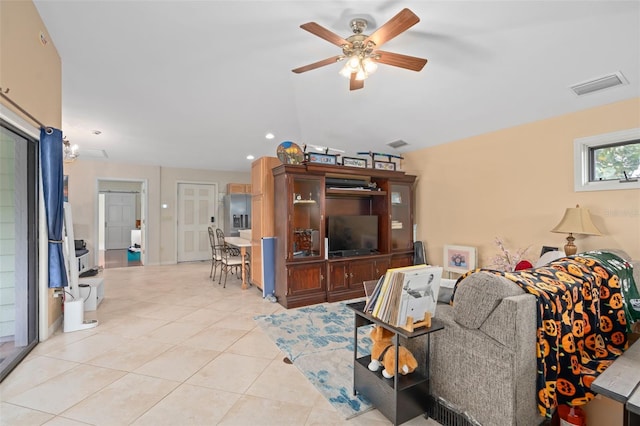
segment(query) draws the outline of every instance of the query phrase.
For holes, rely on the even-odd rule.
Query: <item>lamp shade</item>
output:
[[[551,232],[560,233],[566,233],[590,235],[596,235],[600,237],[601,233],[593,223],[588,209],[577,206],[574,208],[567,208],[563,218],[557,226],[551,230]]]

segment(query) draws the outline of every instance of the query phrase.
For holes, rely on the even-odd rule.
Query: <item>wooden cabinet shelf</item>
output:
[[[360,297],[363,293],[363,281],[376,280],[389,269],[390,261],[390,255],[370,255],[368,256],[344,257],[338,257],[330,258],[327,262],[327,275],[328,279],[327,296],[327,301],[330,302],[355,298]]]
[[[364,190],[351,189],[347,189],[327,188],[325,192],[327,196],[352,196],[356,197],[379,196],[386,196],[388,192],[384,191]]]
[[[274,190],[274,222],[276,242],[276,285],[275,294],[279,302],[287,309],[317,303],[345,300],[364,296],[363,281],[376,279],[390,267],[408,266],[412,263],[413,249],[413,184],[416,178],[401,171],[383,171],[371,169],[346,168],[341,166],[312,164],[294,165],[282,164],[273,168]],[[328,259],[325,247],[329,220],[333,216],[377,216],[377,241],[371,245],[376,251],[362,256],[349,254],[344,257]],[[338,188],[339,184],[332,184],[337,180],[351,185],[357,184],[359,188]],[[402,206],[392,205],[392,201],[402,201]],[[359,189],[371,186],[377,190]]]

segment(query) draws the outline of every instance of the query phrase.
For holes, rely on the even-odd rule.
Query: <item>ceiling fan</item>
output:
[[[291,70],[295,73],[301,73],[345,60],[345,64],[340,73],[350,79],[350,90],[362,89],[366,78],[376,70],[378,63],[390,65],[415,71],[421,71],[428,59],[425,59],[380,50],[376,50],[384,43],[399,35],[420,21],[417,15],[405,8],[370,35],[363,34],[368,24],[365,19],[357,18],[351,20],[350,25],[354,34],[344,39],[331,31],[314,22],[309,22],[299,27],[342,48],[342,54],[338,55],[301,67]]]

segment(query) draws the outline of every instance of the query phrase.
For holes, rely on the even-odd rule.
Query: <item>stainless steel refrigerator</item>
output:
[[[226,236],[239,236],[239,230],[251,228],[251,194],[229,194],[224,197],[224,215],[225,224],[224,231]]]

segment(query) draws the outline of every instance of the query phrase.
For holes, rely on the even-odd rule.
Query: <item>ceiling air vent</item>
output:
[[[109,157],[108,156],[105,150],[95,149],[80,149],[80,154],[79,155],[84,159],[106,159]]]
[[[620,85],[628,84],[628,82],[621,72],[617,72],[612,74],[606,75],[598,78],[574,85],[570,87],[578,96],[583,95],[608,88]]]
[[[396,140],[398,141],[391,142],[386,145],[390,147],[396,149],[409,145],[408,143],[402,140]]]

